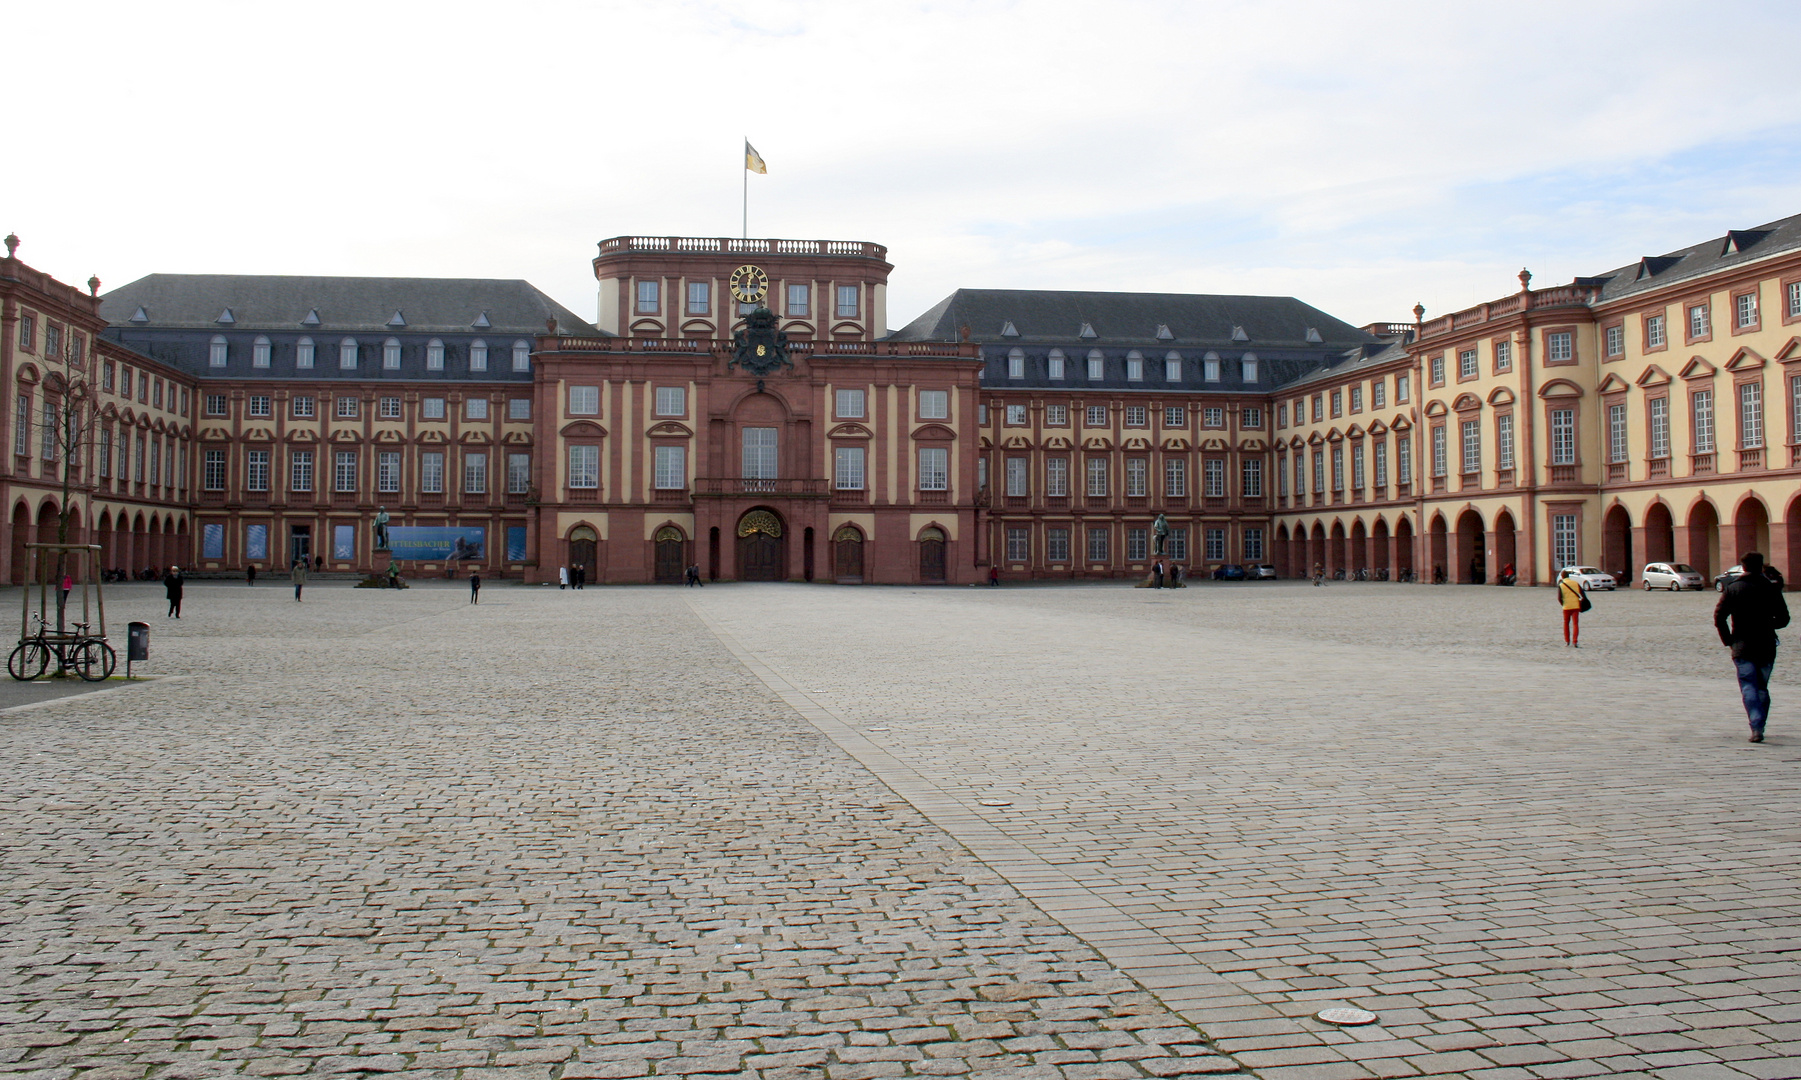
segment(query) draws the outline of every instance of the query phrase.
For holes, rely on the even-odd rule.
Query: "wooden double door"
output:
[[[738,539],[738,579],[744,581],[780,581],[786,579],[785,538],[762,532],[755,532]]]

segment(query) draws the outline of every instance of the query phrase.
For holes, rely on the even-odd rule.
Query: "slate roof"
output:
[[[1600,303],[1721,271],[1733,266],[1801,248],[1801,214],[1746,230],[1734,230],[1723,236],[1660,256],[1651,256],[1603,275],[1577,279],[1578,284],[1602,284]]]
[[[959,340],[961,327],[968,326],[971,340],[986,343],[1036,343],[1128,345],[1169,348],[1207,346],[1227,348],[1353,346],[1374,342],[1369,334],[1293,297],[1043,290],[960,289],[892,335],[895,340]],[[1093,327],[1094,338],[1079,337],[1083,324]],[[1307,341],[1308,329],[1317,329],[1321,342]],[[1009,321],[1018,332],[1017,336],[1002,336]],[[1242,328],[1248,340],[1234,340],[1234,328]],[[1158,327],[1166,326],[1171,337],[1159,338]]]
[[[1335,380],[1354,371],[1381,366],[1392,361],[1409,359],[1410,354],[1408,350],[1409,336],[1394,340],[1385,347],[1380,345],[1360,347],[1347,350],[1329,363],[1302,374],[1278,387],[1278,391],[1303,387],[1314,382]]]
[[[307,330],[373,334],[401,332],[483,333],[528,335],[545,333],[548,318],[556,319],[559,334],[610,337],[522,279],[407,278],[250,275],[151,274],[102,295],[101,316],[116,327],[148,327],[223,330]],[[397,310],[405,318],[404,327],[389,324]],[[318,324],[302,324],[310,311],[318,312]],[[143,322],[131,321],[140,306],[148,318]],[[491,327],[474,326],[485,311]],[[217,321],[226,309],[233,315],[230,324]]]

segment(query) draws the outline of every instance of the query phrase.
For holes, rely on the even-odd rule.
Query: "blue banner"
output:
[[[506,561],[511,562],[520,562],[526,560],[526,538],[527,530],[526,526],[507,526],[506,533]]]
[[[430,561],[485,561],[485,526],[390,526],[388,530],[390,551],[394,559]]]
[[[355,538],[357,526],[349,524],[339,524],[334,526],[334,537],[332,559],[337,560],[351,560],[355,558]]]
[[[261,561],[268,559],[268,531],[269,527],[265,524],[248,524],[246,528],[246,541],[245,558],[250,561]]]
[[[224,555],[225,527],[223,523],[209,523],[202,526],[202,557],[206,559],[222,559]]]

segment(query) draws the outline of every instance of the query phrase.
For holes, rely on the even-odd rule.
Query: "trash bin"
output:
[[[141,621],[128,622],[127,669],[127,676],[130,677],[132,662],[148,660],[148,646],[149,624]]]

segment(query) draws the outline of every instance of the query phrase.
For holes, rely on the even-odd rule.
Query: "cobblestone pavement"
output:
[[[1194,1029],[921,815],[742,667],[673,589],[548,590],[492,585],[474,608],[459,587],[420,587],[399,594],[313,586],[299,605],[287,589],[193,583],[180,622],[164,619],[157,586],[109,588],[109,617],[152,623],[151,672],[176,677],[0,716],[0,1073],[80,1078],[319,1074],[507,1080],[632,1076],[877,1077],[889,1076],[1168,1077],[1235,1071]],[[804,608],[824,591],[797,588],[767,597]]]
[[[1780,668],[1769,743],[1750,746],[1726,656],[1711,633],[1712,593],[1599,595],[1579,651],[1563,648],[1549,590],[1350,584],[1243,583],[1158,593],[1114,587],[820,590],[736,586],[683,594],[775,690],[1031,896],[1261,1077],[1303,1080],[1374,1076],[1769,1078],[1801,1076],[1801,736],[1800,657]],[[1344,1002],[1378,1012],[1379,1026],[1332,1030],[1308,1014]]]

